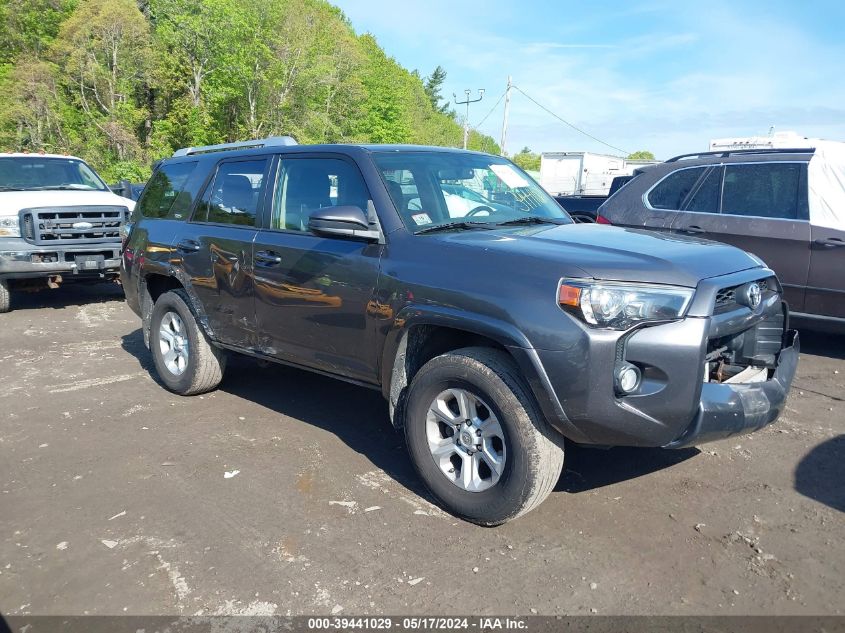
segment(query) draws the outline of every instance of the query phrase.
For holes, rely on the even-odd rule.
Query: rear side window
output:
[[[171,217],[177,219],[185,217],[193,202],[196,192],[197,185],[189,186],[189,181],[197,165],[197,161],[161,165],[156,171],[144,189],[141,197],[138,202],[138,210],[143,217],[152,218],[162,218]]]
[[[648,202],[654,209],[675,210],[681,210],[684,202],[693,189],[696,183],[708,167],[682,169],[669,175],[650,191],[648,195]]]
[[[802,183],[806,181],[806,163],[784,163],[772,162],[764,164],[736,164],[726,165],[722,203],[722,213],[734,215],[784,219],[805,219],[806,193]]]
[[[213,180],[203,197],[203,201],[196,214],[195,220],[202,222],[248,226],[255,226],[264,188],[268,159],[262,159],[226,162],[220,164]]]

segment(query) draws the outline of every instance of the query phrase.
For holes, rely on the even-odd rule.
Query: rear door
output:
[[[775,271],[784,288],[785,298],[793,310],[803,311],[810,261],[810,229],[807,206],[807,162],[770,162],[761,163],[739,163],[710,167],[684,201],[672,224],[672,230],[677,233],[700,236],[736,246],[756,255]]]
[[[254,344],[256,328],[253,303],[252,262],[252,245],[257,233],[256,222],[263,204],[271,159],[265,156],[224,159],[217,166],[214,174],[208,183],[191,221],[180,231],[175,247],[194,291],[201,303],[216,338],[224,343],[246,347]]]
[[[811,254],[810,275],[806,295],[805,312],[818,315],[845,318],[845,231],[823,227],[811,226]]]
[[[366,382],[377,382],[377,347],[375,343],[375,321],[369,314],[377,283],[382,246],[354,239],[317,236],[307,229],[310,212],[323,207],[353,205],[366,210],[371,197],[357,165],[347,157],[329,154],[314,156],[280,156],[269,217],[254,244],[255,309],[259,331],[258,348],[265,354],[328,372],[341,374]]]
[[[712,169],[709,165],[692,167],[679,169],[670,173],[652,187],[644,197],[645,207],[636,209],[636,215],[640,215],[641,222],[636,226],[657,230],[672,231],[679,214],[685,203],[700,186]],[[631,213],[624,210],[621,214],[623,218]],[[615,216],[610,219],[615,220]]]

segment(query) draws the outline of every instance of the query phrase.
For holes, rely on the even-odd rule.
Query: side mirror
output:
[[[364,211],[356,206],[339,206],[321,208],[312,212],[308,221],[308,227],[311,232],[318,235],[364,239],[370,241],[377,241],[380,237],[379,232],[371,227]]]

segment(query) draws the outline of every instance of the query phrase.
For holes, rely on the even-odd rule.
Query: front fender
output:
[[[397,315],[387,336],[382,354],[381,371],[381,381],[383,394],[390,404],[391,416],[397,426],[401,423],[401,415],[395,415],[402,408],[404,391],[417,368],[408,362],[416,350],[408,349],[410,332],[416,326],[443,327],[478,335],[494,341],[505,349],[517,364],[544,416],[551,426],[573,441],[588,442],[588,438],[569,421],[555,393],[550,380],[535,349],[531,345],[525,334],[512,324],[485,315],[475,314],[449,307],[412,304],[404,307]]]

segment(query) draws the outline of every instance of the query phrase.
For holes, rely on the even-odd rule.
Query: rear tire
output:
[[[10,311],[11,307],[11,295],[8,284],[7,280],[0,280],[0,313],[5,313]]]
[[[185,396],[202,394],[215,389],[222,380],[226,362],[226,354],[209,342],[189,307],[190,301],[184,290],[172,290],[161,295],[153,306],[150,327],[150,347],[157,372],[161,380],[170,391]]]
[[[464,348],[434,358],[421,368],[412,381],[409,391],[405,419],[405,432],[410,455],[418,473],[437,500],[453,514],[480,525],[498,525],[531,511],[549,495],[559,478],[564,463],[563,438],[550,428],[540,412],[516,365],[505,352],[489,348]]]

